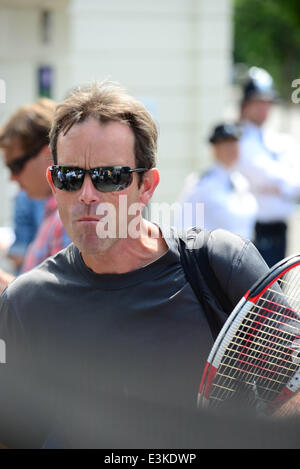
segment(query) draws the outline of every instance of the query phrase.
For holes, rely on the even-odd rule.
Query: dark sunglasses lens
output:
[[[120,191],[126,189],[132,182],[133,177],[131,172],[129,172],[129,168],[123,167],[111,167],[93,171],[91,176],[95,187],[100,191],[105,192],[111,192]]]
[[[84,172],[79,169],[70,169],[61,167],[63,168],[55,168],[51,171],[53,184],[59,189],[69,191],[75,191],[80,189],[83,183],[84,177]]]
[[[19,158],[12,162],[7,164],[7,166],[11,172],[12,174],[16,175],[22,172],[23,169],[27,162],[31,159],[38,155],[41,150],[43,146]]]
[[[124,190],[132,183],[133,177],[129,167],[106,167],[104,168],[98,168],[88,171],[92,180],[94,187],[101,192],[112,192]],[[62,167],[53,167],[51,171],[53,184],[60,190],[73,191],[79,190],[82,186],[86,172],[87,171],[79,168]]]
[[[16,175],[20,173],[23,169],[25,162],[21,161],[16,161],[9,164],[7,164],[8,169],[10,170],[12,174]]]
[[[26,164],[32,157],[31,153],[15,160],[8,164],[7,165],[12,174],[16,175],[22,172],[23,169]]]

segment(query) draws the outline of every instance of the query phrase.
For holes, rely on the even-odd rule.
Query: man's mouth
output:
[[[95,217],[87,216],[83,216],[85,217],[82,217],[76,220],[79,222],[99,222],[99,218]]]

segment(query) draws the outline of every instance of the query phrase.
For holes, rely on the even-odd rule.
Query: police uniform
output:
[[[249,181],[250,187],[258,202],[257,220],[255,227],[255,236],[254,243],[270,267],[286,256],[287,234],[288,221],[295,208],[297,198],[300,196],[300,156],[291,139],[286,136],[268,130],[249,121],[241,121],[242,135],[240,139],[240,160],[239,169]],[[272,79],[265,71],[253,67],[251,76],[244,88],[244,101],[254,96],[264,99],[272,100],[275,96]]]
[[[200,214],[201,207],[204,210],[202,220],[204,223],[204,228],[209,230],[219,228],[223,228],[249,239],[253,239],[257,208],[257,204],[254,196],[250,193],[247,179],[234,167],[228,167],[218,162],[216,162],[208,171],[201,176],[197,174],[192,174],[187,177],[180,199],[182,207],[186,204],[190,204],[191,211],[187,207],[181,220],[184,227],[195,226],[201,217],[199,215],[197,221],[197,206]],[[210,139],[211,143],[235,137],[237,130],[237,126],[217,126],[214,131]]]

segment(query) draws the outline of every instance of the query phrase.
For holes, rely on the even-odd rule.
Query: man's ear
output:
[[[57,194],[56,193],[56,189],[53,183],[51,175],[50,167],[48,167],[46,171],[46,177],[49,185],[52,191],[53,195]]]
[[[140,200],[139,200],[142,205],[146,206],[149,201],[152,197],[155,190],[158,184],[159,184],[160,178],[159,172],[157,168],[153,168],[145,172],[142,183],[140,189]]]

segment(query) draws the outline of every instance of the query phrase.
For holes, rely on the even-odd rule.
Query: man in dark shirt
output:
[[[3,442],[11,446],[52,447],[57,444],[63,447],[123,447],[171,445],[187,447],[196,443],[189,430],[191,421],[186,417],[194,414],[202,371],[213,340],[206,318],[184,274],[180,260],[176,233],[153,224],[142,217],[142,209],[150,200],[159,181],[159,173],[156,167],[157,131],[151,116],[143,106],[116,85],[104,83],[71,93],[57,109],[50,136],[50,144],[54,164],[48,171],[48,180],[56,198],[61,219],[73,243],[65,249],[11,283],[2,295],[0,307],[0,336],[6,345],[6,363],[0,365],[3,385],[0,390],[2,416],[0,426]],[[266,272],[267,266],[251,243],[231,233],[218,231],[211,234],[208,244],[209,259],[212,267],[232,302],[236,303],[257,278]],[[196,436],[200,448],[203,444],[200,433]]]

